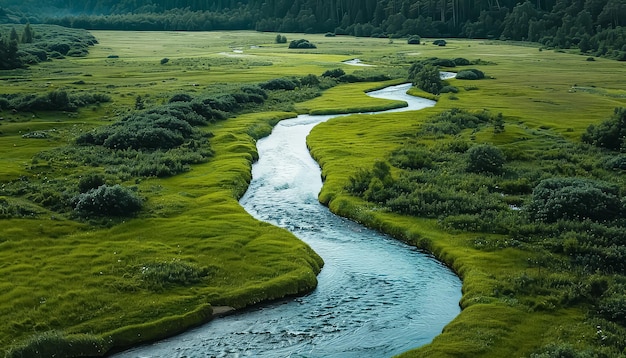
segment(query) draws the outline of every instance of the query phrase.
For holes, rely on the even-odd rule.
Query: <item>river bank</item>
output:
[[[429,342],[459,312],[460,282],[449,270],[428,256],[392,239],[335,216],[317,201],[317,195],[322,185],[319,167],[311,158],[305,144],[305,137],[314,126],[335,116],[301,116],[279,122],[270,136],[258,141],[259,161],[253,165],[251,186],[241,200],[241,205],[257,219],[288,229],[314,249],[325,261],[315,291],[302,297],[260,305],[215,321],[186,333],[152,345],[131,350],[115,357],[151,356],[187,356],[210,352],[216,356],[232,354],[254,357],[271,357],[298,354],[308,357],[345,356],[390,356]],[[370,95],[386,98],[403,98],[408,85],[376,91]],[[409,97],[405,110],[419,109],[435,103]]]

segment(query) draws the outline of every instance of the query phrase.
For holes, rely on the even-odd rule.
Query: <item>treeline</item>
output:
[[[413,35],[428,37],[454,37],[487,38],[540,42],[549,47],[567,48],[578,46],[582,52],[625,60],[626,56],[626,4],[620,0],[583,1],[579,0],[513,1],[406,0],[298,0],[294,1],[276,0],[209,1],[205,0],[103,0],[86,2],[73,0],[51,0],[44,3],[28,0],[19,2],[10,0],[4,10],[0,9],[0,21],[43,21],[70,27],[115,30],[236,30],[244,29],[264,31],[324,33],[372,37],[407,37]],[[8,16],[6,11],[18,11],[32,16],[20,15]],[[57,8],[53,17],[41,10]]]

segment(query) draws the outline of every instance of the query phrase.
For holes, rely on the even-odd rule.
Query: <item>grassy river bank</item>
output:
[[[325,38],[319,35],[302,35],[318,45],[316,50],[294,51],[273,43],[274,34],[247,32],[184,33],[94,32],[98,43],[86,57],[49,61],[25,70],[2,71],[3,93],[18,94],[49,92],[61,89],[70,93],[95,92],[111,96],[110,102],[91,105],[76,112],[13,111],[3,108],[0,129],[0,176],[3,214],[0,230],[0,311],[5,323],[0,326],[0,346],[12,357],[38,352],[99,355],[109,350],[163,337],[207,320],[214,306],[240,307],[312,290],[323,260],[288,232],[253,220],[237,203],[250,179],[250,166],[256,155],[255,140],[270,132],[272,124],[297,112],[342,112],[396,106],[366,97],[363,92],[382,83],[341,84],[308,101],[284,102],[277,99],[263,109],[206,125],[201,131],[210,132],[211,158],[171,177],[122,175],[125,170],[89,165],[69,155],[42,156],[37,153],[73,146],[75,138],[96,128],[104,127],[135,111],[139,102],[148,108],[166,103],[175,94],[225,93],[237,87],[287,76],[321,75],[324,71],[340,67],[348,73],[361,69],[340,63],[356,57],[395,78],[416,60],[430,57],[480,59],[485,64],[477,66],[490,77],[476,82],[449,81],[460,89],[459,93],[439,95],[437,107],[414,113],[343,117],[317,127],[308,142],[327,179],[319,199],[337,212],[428,250],[457,271],[464,281],[463,312],[429,345],[405,356],[525,356],[546,351],[555,343],[581,351],[591,349],[612,354],[623,349],[622,327],[593,317],[589,303],[564,304],[556,286],[547,293],[530,290],[523,280],[538,282],[541,277],[571,281],[580,275],[554,271],[532,245],[521,248],[498,245],[506,236],[447,229],[435,219],[400,216],[348,194],[345,188],[360,167],[367,169],[405,144],[431,115],[453,108],[502,112],[506,130],[498,135],[488,130],[463,132],[459,135],[469,141],[503,144],[520,151],[542,151],[554,140],[576,142],[589,124],[601,122],[626,101],[626,89],[618,73],[624,73],[624,63],[605,60],[587,61],[584,56],[490,41],[450,41],[446,47],[427,45],[416,46],[386,39]],[[129,186],[143,200],[143,208],[134,217],[88,220],[58,209],[46,199],[63,187],[74,188],[84,176],[100,174],[108,184]],[[313,98],[312,94],[298,88],[294,97]],[[44,131],[46,137],[37,139],[23,134]],[[624,190],[623,174],[617,173],[614,180]],[[437,138],[429,138],[426,143],[436,146]],[[599,323],[608,338],[598,334]],[[488,250],[476,242],[488,241]],[[158,271],[157,279],[145,273]]]

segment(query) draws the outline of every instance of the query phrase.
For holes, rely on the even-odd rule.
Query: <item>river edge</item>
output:
[[[182,333],[188,330],[208,323],[214,320],[234,314],[284,300],[307,295],[317,288],[317,283],[313,286],[304,287],[301,283],[297,292],[286,290],[282,293],[273,297],[240,307],[220,306],[211,307],[211,313],[198,315],[197,312],[203,310],[199,308],[196,312],[190,312],[182,317],[172,317],[161,320],[164,324],[167,320],[164,329],[168,333],[160,332],[155,334],[151,337],[145,334],[142,338],[129,340],[121,339],[124,343],[120,345],[116,344],[121,335],[139,337],[135,333],[137,327],[123,327],[115,334],[109,335],[114,345],[103,354],[107,357],[133,348],[153,343]],[[406,101],[394,100],[385,99],[389,102],[383,108],[379,105],[375,107],[355,109],[354,112],[346,113],[342,110],[332,111],[323,115],[335,115],[339,117],[352,114],[367,113],[372,113],[380,111],[402,110],[409,105]],[[372,82],[363,93],[368,93],[400,85],[409,85],[405,80],[392,80],[384,82]],[[294,118],[303,113],[292,113],[292,116],[284,116],[278,121],[273,122],[272,128],[283,120]],[[415,97],[422,98],[433,101],[435,98],[426,98],[407,92],[405,94]],[[151,331],[163,325],[153,322]],[[337,215],[356,222],[347,215]],[[317,113],[308,113],[312,115],[320,115]],[[250,163],[249,171],[252,167],[252,163]],[[436,260],[446,265],[441,260]],[[171,329],[173,325],[176,329]]]
[[[199,322],[191,323],[188,329],[182,328],[178,333],[170,334],[153,339],[145,339],[140,343],[128,345],[123,348],[108,352],[107,355],[113,353],[121,353],[127,350],[144,345],[148,345],[156,342],[179,334],[196,327],[224,317],[260,308],[273,303],[304,296],[315,290],[317,286],[305,288],[303,287],[297,292],[286,292],[282,294],[275,295],[276,297],[263,300],[236,308],[228,306],[218,306],[212,307],[212,313]],[[383,110],[380,105],[370,108],[362,108],[358,111],[347,113],[350,114],[360,114],[358,113],[374,114],[379,111],[396,111],[406,107],[412,107],[403,110],[419,110],[421,108],[415,108],[414,104],[410,104],[402,100],[396,100],[384,98],[388,103]],[[412,87],[405,81],[393,80],[395,81],[377,82],[370,83],[370,88],[362,90],[365,94],[375,91],[402,85],[408,86],[403,90],[404,96],[415,97],[422,97],[420,96],[410,95],[406,92]],[[341,110],[327,115],[332,118],[345,116],[347,114]],[[295,115],[287,117],[282,117],[281,120],[273,123],[272,128],[283,120],[291,119],[297,117]],[[429,106],[434,106],[434,100],[422,98],[433,103]],[[419,250],[429,256],[433,257],[430,253]],[[421,346],[429,343],[420,343]],[[339,216],[345,218],[350,218],[347,216]],[[444,263],[442,266],[448,267]],[[318,115],[312,113],[309,115]],[[442,261],[437,260],[440,264]],[[350,221],[356,222],[354,219]]]

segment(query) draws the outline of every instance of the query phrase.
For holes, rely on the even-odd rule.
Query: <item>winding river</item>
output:
[[[257,142],[260,160],[253,165],[253,181],[240,203],[249,213],[258,219],[286,228],[311,246],[325,261],[317,289],[306,296],[282,300],[239,312],[213,321],[175,337],[120,353],[118,357],[388,357],[428,343],[460,312],[461,282],[450,270],[430,256],[412,247],[334,215],[317,201],[317,197],[322,185],[319,166],[310,156],[305,143],[307,135],[314,126],[336,116],[317,116],[301,115],[296,118],[280,121],[270,136]],[[375,97],[405,100],[410,106],[392,111],[417,110],[435,104],[431,101],[406,95],[407,84],[369,93]]]

